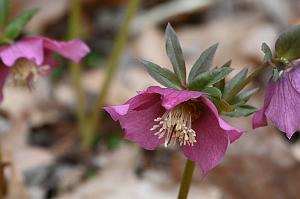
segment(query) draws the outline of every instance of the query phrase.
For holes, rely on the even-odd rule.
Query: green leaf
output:
[[[179,89],[181,88],[180,83],[178,79],[174,73],[169,70],[165,68],[163,68],[156,64],[145,60],[139,60],[145,67],[147,70],[147,71],[151,77],[161,84],[167,87],[169,87]]]
[[[279,72],[277,68],[274,68],[273,70],[272,79],[275,83],[279,78]]]
[[[168,23],[165,34],[166,40],[166,48],[167,54],[171,62],[175,73],[180,81],[182,85],[186,85],[186,70],[185,63],[181,47],[178,39],[176,35],[176,33],[170,24]]]
[[[234,109],[229,103],[224,100],[223,99],[211,96],[208,96],[208,97],[214,104],[220,113],[221,112],[229,112],[234,111]]]
[[[193,82],[193,81],[199,74],[200,73],[205,72],[211,67],[213,60],[215,54],[218,46],[218,44],[214,44],[204,51],[202,53],[198,59],[197,59],[195,63],[192,67],[191,71],[190,71],[188,79],[189,83]]]
[[[208,93],[207,94],[214,97],[221,97],[222,95],[221,91],[217,88],[213,87],[207,87],[205,88],[200,92]]]
[[[259,89],[257,88],[255,88],[253,89],[241,92],[240,94],[236,96],[232,99],[231,104],[240,104],[238,105],[245,104],[247,101],[248,103],[248,101]]]
[[[9,0],[0,0],[0,28],[4,27],[7,24],[9,16],[9,6],[10,8],[9,4],[10,4]]]
[[[232,69],[228,67],[225,67],[221,68],[216,68],[212,70],[201,73],[196,77],[194,79],[188,86],[191,90],[195,90],[200,91],[206,87],[211,86],[216,83],[220,81],[225,78],[225,76],[229,74],[232,70]]]
[[[223,93],[223,97],[226,99],[231,91],[235,88],[242,82],[246,79],[248,71],[248,70],[249,69],[245,68],[243,69],[238,73],[225,85]]]
[[[20,35],[23,28],[37,12],[37,9],[32,10],[28,11],[27,11],[22,14],[14,19],[7,27],[5,30],[5,36],[6,36],[11,39],[14,39]]]
[[[265,55],[264,56],[264,60],[268,62],[271,62],[272,60],[272,52],[269,46],[264,42],[263,44],[262,42],[261,50],[263,51]]]
[[[222,114],[230,117],[241,117],[248,116],[252,114],[258,110],[254,107],[249,105],[239,105],[241,106],[237,106],[234,111],[230,112],[227,112],[223,111]]]
[[[284,60],[291,61],[300,58],[300,25],[296,25],[296,26],[291,27],[286,31],[280,35],[275,44],[275,46],[276,56],[281,59]]]

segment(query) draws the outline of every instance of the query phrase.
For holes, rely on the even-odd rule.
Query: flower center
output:
[[[42,72],[48,70],[45,68],[49,68],[49,66],[38,66],[33,62],[27,59],[21,58],[22,59],[18,59],[11,69],[11,73],[13,78],[13,82],[15,85],[19,85],[23,86],[25,85],[29,87],[29,88],[33,88],[33,83]]]
[[[159,130],[153,134],[159,137],[159,139],[164,138],[165,140],[165,148],[170,144],[175,144],[178,142],[180,146],[186,145],[193,146],[196,141],[196,132],[192,129],[191,125],[192,123],[192,119],[198,118],[200,116],[200,112],[197,108],[194,103],[187,102],[177,106],[173,109],[165,112],[162,116],[155,119],[156,124],[150,129],[152,131]]]
[[[19,85],[26,85],[30,87],[32,87],[32,84],[34,80],[35,80],[38,74],[38,72],[36,66],[32,61],[25,59],[20,59],[16,61],[11,70],[11,72],[13,79],[14,84]]]

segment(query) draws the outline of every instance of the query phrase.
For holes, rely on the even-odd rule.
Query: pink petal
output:
[[[219,118],[219,124],[222,129],[226,131],[229,137],[230,143],[232,143],[238,139],[240,138],[243,133],[242,131],[238,129],[233,127],[222,119],[223,118]]]
[[[285,72],[281,76],[277,82],[271,82],[274,86],[274,91],[273,96],[266,110],[265,114],[273,123],[277,128],[286,133],[288,138],[291,138],[294,132],[299,128],[300,122],[300,94],[294,87],[292,83],[293,73]]]
[[[43,44],[42,40],[35,38],[25,38],[13,44],[4,46],[0,48],[0,57],[5,65],[10,66],[14,65],[17,59],[21,58],[25,58],[31,60],[37,64],[37,65],[41,65],[43,62],[44,57],[43,50]]]
[[[125,104],[130,104],[130,110],[140,110],[145,109],[155,103],[160,101],[160,97],[159,94],[153,93],[141,93],[128,100]]]
[[[208,99],[204,97],[201,98],[202,103],[204,103],[212,112],[217,119],[218,117],[219,125],[222,129],[226,131],[229,137],[230,143],[232,143],[238,139],[242,134],[244,132],[238,129],[233,127],[222,119],[219,115],[218,111],[214,104]]]
[[[270,80],[266,89],[266,93],[264,101],[264,104],[262,108],[254,114],[252,121],[252,125],[253,129],[259,128],[260,127],[267,126],[267,118],[265,114],[266,109],[267,109],[274,94],[275,86],[275,82],[272,81],[274,80]]]
[[[3,89],[5,82],[6,79],[9,73],[9,68],[5,66],[0,62],[0,103],[3,99]]]
[[[203,93],[195,91],[181,90],[177,90],[170,88],[163,88],[156,86],[152,86],[154,87],[150,87],[144,92],[147,93],[157,93],[161,95],[162,101],[162,106],[168,110],[172,109],[173,108],[179,104],[183,102],[187,101],[191,99],[195,99],[200,97],[201,96],[206,95]]]
[[[154,134],[155,132],[149,130],[157,123],[153,121],[156,118],[162,116],[165,110],[162,108],[159,102],[157,102],[157,103],[153,105],[146,109],[137,111],[131,111],[119,119],[120,123],[122,127],[125,131],[125,138],[132,141],[137,142],[144,148],[148,150],[154,150],[157,146],[161,145],[164,141],[163,139],[157,139],[159,138],[155,135]]]
[[[296,62],[294,67],[289,73],[290,80],[294,88],[299,92],[300,92],[300,61],[297,62],[297,64]]]
[[[192,127],[196,132],[196,139],[197,141],[194,146],[183,146],[183,151],[186,157],[191,160],[196,161],[200,167],[204,175],[206,175],[208,171],[215,167],[223,158],[225,154],[227,147],[229,143],[229,138],[227,132],[219,125],[219,121],[213,112],[208,107],[202,111],[202,116],[197,121],[193,122]]]
[[[85,43],[78,39],[71,40],[66,42],[60,41],[58,41],[44,37],[39,36],[35,36],[30,38],[36,38],[42,40],[44,43],[44,48],[50,50],[54,51],[63,56],[66,58],[70,59],[77,63],[79,63],[82,58],[88,53],[90,52],[90,49],[89,48]]]
[[[104,107],[105,111],[107,111],[110,115],[114,121],[115,121],[119,120],[122,116],[126,115],[129,109],[130,104],[124,104],[126,105],[114,106]]]
[[[137,142],[144,148],[149,150],[153,150],[159,145],[163,143],[163,139],[159,139],[154,133],[156,132],[150,130],[155,124],[154,119],[161,116],[166,111],[160,104],[160,100],[159,95],[155,94],[147,93],[141,93],[127,101],[124,105],[119,106],[115,106],[105,107],[105,109],[111,116],[115,120],[119,120],[120,124],[125,132],[125,138],[132,141]]]
[[[52,67],[56,67],[58,64],[56,60],[54,58],[53,54],[50,50],[46,49],[44,51],[44,58],[45,56],[44,60],[43,65],[48,65]]]

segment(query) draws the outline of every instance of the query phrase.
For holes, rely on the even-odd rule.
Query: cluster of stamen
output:
[[[28,60],[24,59],[20,59],[16,61],[11,70],[12,77],[13,79],[13,83],[16,85],[26,85],[30,87],[32,87],[32,82],[34,81],[38,74],[37,69],[34,63]]]
[[[50,67],[48,66],[38,66],[33,62],[27,59],[25,59],[21,58],[23,59],[18,59],[14,65],[12,66],[11,71],[13,83],[16,85],[24,86],[25,85],[31,88],[33,87],[33,83],[42,72],[47,70]]]
[[[177,105],[174,109],[164,112],[163,116],[159,117],[154,120],[157,124],[156,124],[149,130],[153,131],[158,130],[154,134],[160,139],[165,138],[165,144],[166,148],[170,144],[175,144],[178,142],[180,146],[186,145],[193,146],[196,141],[196,132],[192,129],[191,124],[192,126],[192,120],[195,114],[198,116],[200,115],[200,112],[195,112],[194,107],[187,104]]]

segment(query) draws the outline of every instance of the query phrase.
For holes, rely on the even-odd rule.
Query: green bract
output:
[[[272,60],[272,52],[269,46],[264,42],[263,44],[262,42],[261,50],[263,51],[265,55],[264,56],[264,60],[268,62],[271,62]]]
[[[236,105],[238,106],[234,106],[234,111],[228,112],[222,112],[222,114],[230,117],[237,117],[248,116],[252,114],[258,110],[254,107],[249,105]]]
[[[223,97],[226,98],[227,98],[229,94],[230,94],[233,89],[234,89],[241,83],[245,80],[247,76],[248,70],[249,69],[245,68],[238,73],[225,85],[223,93]]]
[[[179,89],[181,88],[180,83],[178,79],[174,73],[169,70],[165,68],[163,68],[156,64],[145,60],[140,60],[140,61],[146,68],[150,76],[156,80],[156,81],[165,86],[168,87]]]
[[[252,97],[258,90],[258,88],[254,88],[256,89],[247,90],[242,92],[238,95],[233,98],[231,102],[231,104],[235,104],[233,105],[240,104],[238,105],[243,104],[247,103],[251,96]]]
[[[209,96],[209,98],[214,104],[218,110],[218,111],[223,113],[224,112],[230,112],[234,111],[234,108],[227,102],[223,99],[215,97]]]
[[[225,76],[229,74],[232,70],[232,69],[228,67],[225,67],[221,68],[217,68],[198,74],[194,79],[188,86],[189,89],[193,90],[202,91],[205,87],[209,87],[225,78]]]
[[[281,60],[292,61],[297,59],[300,58],[300,25],[297,25],[290,28],[285,32],[280,35],[275,44],[275,47],[276,57],[280,59]]]
[[[186,81],[186,69],[182,51],[179,41],[173,28],[168,23],[165,34],[166,38],[166,50],[173,67],[174,72],[173,72],[154,63],[144,60],[140,60],[145,67],[152,78],[153,78],[161,84],[167,87],[178,89],[186,89],[206,93],[208,98],[215,104],[219,112],[223,113],[228,116],[235,117],[246,116],[256,111],[254,107],[246,104],[249,99],[258,89],[254,89],[241,92],[241,93],[228,102],[226,100],[238,86],[246,81],[248,70],[246,67],[237,74],[226,84],[225,81],[225,77],[233,70],[230,68],[231,60],[230,60],[220,67],[211,68],[218,44],[215,44],[203,51],[192,67],[188,77],[188,84]],[[265,53],[265,58],[270,62],[272,58],[272,54],[269,47],[265,44],[263,44],[262,49]]]
[[[22,14],[14,19],[6,28],[4,33],[6,37],[12,40],[13,40],[19,36],[20,35],[23,28],[37,12],[37,9],[32,10],[28,11],[27,11]]]
[[[272,79],[275,83],[279,78],[279,71],[276,67],[275,69],[274,67],[272,75]]]
[[[196,61],[191,70],[189,74],[189,75],[188,79],[189,83],[193,82],[194,80],[198,75],[198,74],[206,71],[211,67],[212,63],[216,50],[218,46],[218,44],[214,44],[214,45],[205,50]]]
[[[9,0],[0,0],[0,28],[4,27],[8,21],[9,15]]]
[[[205,88],[201,91],[210,95],[210,96],[217,97],[221,97],[222,95],[222,93],[218,88],[214,87],[207,87]]]
[[[185,62],[183,56],[182,50],[179,42],[175,32],[173,28],[172,28],[170,24],[168,24],[166,30],[165,34],[166,40],[166,48],[167,54],[171,62],[175,73],[183,86],[184,85],[186,84],[186,71]]]

